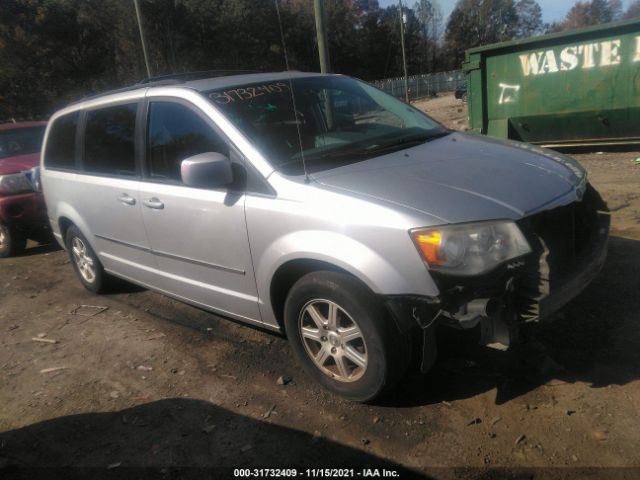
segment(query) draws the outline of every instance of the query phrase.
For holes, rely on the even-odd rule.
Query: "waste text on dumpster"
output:
[[[573,70],[578,68],[585,69],[618,65],[625,61],[623,57],[624,46],[621,39],[614,39],[605,41],[588,43],[564,47],[558,54],[552,49],[519,55],[524,76],[539,75]],[[634,38],[635,44],[631,50],[630,62],[640,62],[640,35]]]

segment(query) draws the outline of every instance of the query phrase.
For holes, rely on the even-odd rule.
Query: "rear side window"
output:
[[[83,167],[87,172],[111,175],[136,175],[135,148],[135,131],[136,113],[138,107],[137,103],[92,110],[87,112],[85,131]]]
[[[182,160],[194,155],[206,152],[216,152],[229,156],[229,148],[226,142],[215,132],[211,126],[192,110],[182,104],[167,102],[151,102],[149,110],[148,141],[147,160],[150,178],[181,182],[180,168]]]
[[[76,132],[78,124],[79,112],[74,112],[62,116],[55,120],[52,125],[49,133],[45,153],[44,163],[46,167],[68,169],[75,169],[75,144]]]

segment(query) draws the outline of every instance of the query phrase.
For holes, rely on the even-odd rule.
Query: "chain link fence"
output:
[[[408,78],[409,96],[410,100],[415,100],[434,96],[439,93],[444,92],[451,92],[461,88],[466,88],[466,80],[464,72],[461,70],[450,71],[410,76]],[[405,99],[405,86],[404,77],[370,81],[370,83],[376,87],[397,98]]]

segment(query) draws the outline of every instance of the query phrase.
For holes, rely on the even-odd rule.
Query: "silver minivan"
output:
[[[391,389],[413,361],[426,372],[436,359],[436,329],[477,330],[481,343],[504,348],[517,341],[522,324],[543,320],[580,292],[597,273],[605,260],[609,223],[604,202],[588,182],[585,170],[570,157],[524,143],[499,141],[484,136],[451,132],[418,110],[358,80],[339,75],[285,72],[264,74],[236,74],[203,79],[184,76],[155,80],[83,100],[56,112],[48,125],[42,157],[42,183],[52,229],[59,243],[67,250],[80,280],[91,292],[103,292],[115,276],[227,317],[286,334],[299,361],[310,375],[331,391],[353,400],[367,401]]]

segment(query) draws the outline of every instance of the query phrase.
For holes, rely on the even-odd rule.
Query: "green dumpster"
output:
[[[640,143],[640,18],[631,20],[469,49],[463,67],[467,76],[469,119],[470,128],[474,131],[493,136],[558,147]]]

